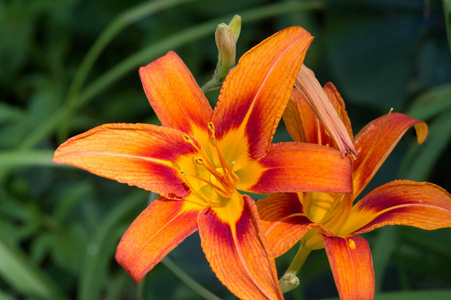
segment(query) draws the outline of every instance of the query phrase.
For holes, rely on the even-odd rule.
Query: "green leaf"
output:
[[[327,28],[330,63],[334,83],[337,84],[350,101],[385,111],[390,107],[399,108],[406,98],[406,91],[414,63],[414,54],[412,50],[420,42],[418,32],[421,28],[421,15],[413,13],[407,9],[394,14],[370,6],[384,5],[376,1],[357,1],[361,4],[355,3],[351,4],[344,1],[330,1],[336,4],[327,11]]]
[[[3,123],[17,121],[21,120],[21,119],[25,118],[25,113],[20,109],[14,107],[5,103],[0,103],[0,124]]]
[[[451,52],[451,0],[443,0],[443,5],[446,23],[446,25],[448,44]]]
[[[426,120],[430,119],[439,114],[447,110],[451,110],[451,84],[447,84],[432,89],[421,95],[415,99],[406,114],[412,117],[422,120]]]
[[[379,231],[376,239],[372,248],[372,253],[375,276],[376,291],[380,291],[382,286],[383,281],[386,269],[389,261],[397,242],[397,232],[398,228],[393,226],[388,226]]]
[[[112,209],[105,219],[101,220],[97,230],[93,233],[89,239],[84,258],[84,262],[80,275],[79,298],[80,300],[100,299],[100,293],[106,279],[108,266],[114,255],[114,250],[116,245],[119,241],[120,235],[124,233],[119,230],[124,219],[131,213],[143,207],[146,202],[147,193],[140,191],[132,194],[124,199],[122,202]]]
[[[430,123],[429,130],[429,135],[425,142],[421,145],[413,145],[402,162],[399,173],[400,173],[400,178],[422,181],[427,179],[436,165],[440,156],[446,148],[451,139],[451,125],[450,110],[444,112]]]
[[[16,289],[25,295],[36,296],[45,299],[66,299],[63,293],[57,285],[42,271],[32,262],[29,259],[21,249],[7,240],[0,231],[0,274],[4,280]]]

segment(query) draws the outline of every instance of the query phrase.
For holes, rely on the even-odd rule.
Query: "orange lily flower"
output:
[[[399,113],[393,113],[377,119],[365,126],[353,140],[359,155],[354,159],[352,175],[353,183],[353,192],[348,194],[315,192],[299,193],[284,193],[272,194],[257,203],[258,210],[273,256],[279,257],[301,239],[301,246],[295,258],[280,282],[283,291],[287,292],[299,284],[297,273],[312,250],[325,248],[339,294],[341,299],[373,299],[375,290],[374,274],[371,253],[367,241],[356,234],[361,234],[386,225],[408,225],[430,230],[451,226],[451,196],[443,189],[431,183],[399,180],[388,183],[370,192],[353,206],[353,202],[369,182],[403,135],[411,126],[415,126],[419,143],[423,142],[429,132],[426,123]],[[294,140],[300,142],[308,142],[338,148],[314,115],[298,90],[294,89],[284,117],[287,128]],[[351,124],[347,115],[343,101],[333,84],[329,83],[323,87],[334,106],[352,139]]]
[[[318,145],[294,143],[271,144],[271,140],[289,99],[294,82],[312,38],[310,34],[300,27],[291,27],[272,36],[246,53],[224,83],[217,106],[213,110],[191,74],[179,57],[173,51],[140,70],[140,75],[146,95],[163,126],[140,124],[109,124],[100,126],[70,139],[59,147],[55,153],[54,161],[80,167],[98,175],[156,192],[161,195],[140,214],[123,236],[117,248],[116,259],[129,273],[138,282],[168,253],[189,235],[199,230],[202,248],[213,270],[224,285],[240,299],[283,299],[277,280],[274,258],[268,254],[266,239],[262,232],[255,203],[249,196],[240,194],[237,189],[257,193],[306,191],[313,190],[347,192],[351,190],[351,167],[349,159],[341,159],[339,151]]]

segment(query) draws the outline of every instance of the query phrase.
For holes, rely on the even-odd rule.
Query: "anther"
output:
[[[351,239],[349,239],[348,242],[349,248],[353,250],[356,248],[355,242]]]
[[[198,151],[200,151],[200,150],[196,144],[195,143],[193,139],[189,136],[185,134],[183,136],[184,141],[190,144]]]
[[[204,165],[204,161],[203,158],[199,157],[197,157],[194,159],[196,163],[200,165]]]
[[[211,122],[208,123],[208,127],[209,129],[211,134],[214,135],[215,133],[215,128],[213,123]]]

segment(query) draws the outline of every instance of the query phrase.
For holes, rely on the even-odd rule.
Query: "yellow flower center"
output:
[[[350,194],[315,192],[310,192],[305,195],[304,201],[305,213],[310,220],[315,223],[321,224],[329,230],[332,234],[337,235],[345,224],[349,217],[352,209],[352,198]]]
[[[190,136],[184,134],[184,140],[195,148],[199,152],[196,156],[191,158],[191,163],[182,163],[183,167],[188,165],[187,170],[182,170],[181,174],[185,175],[186,181],[191,190],[193,196],[202,201],[205,206],[216,207],[225,205],[228,199],[232,198],[233,193],[236,189],[236,185],[240,180],[233,170],[235,165],[235,161],[226,162],[217,145],[215,134],[215,128],[212,122],[208,123],[209,133],[208,143],[204,143],[203,147],[199,147]]]

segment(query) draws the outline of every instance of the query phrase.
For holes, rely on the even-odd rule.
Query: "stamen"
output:
[[[233,161],[231,167],[228,166],[219,149],[216,142],[214,123],[210,122],[208,124],[208,128],[210,136],[210,141],[214,148],[218,157],[222,172],[213,164],[210,156],[205,153],[203,147],[198,146],[193,138],[186,134],[183,137],[184,141],[192,145],[198,152],[198,156],[194,158],[194,162],[199,165],[204,167],[215,179],[217,182],[212,183],[213,178],[203,178],[196,175],[188,174],[184,172],[181,172],[182,175],[189,176],[209,185],[215,189],[221,196],[230,198],[235,188],[235,183],[240,181],[239,180],[238,176],[232,172],[233,166],[235,165],[235,161]],[[206,198],[200,195],[190,186],[194,195],[207,203],[211,203],[210,197],[210,195],[205,194]]]
[[[214,124],[211,121],[210,123],[209,121],[208,126],[210,133],[210,141],[212,144],[212,145],[216,147],[215,130]]]
[[[234,189],[234,185],[223,175],[219,173],[209,160],[205,160],[201,157],[195,157],[195,162],[203,166],[214,176],[217,181],[221,183],[226,190],[232,190]],[[204,179],[196,176],[194,175],[189,175],[209,184],[219,191],[223,196],[228,197],[226,196],[231,196],[230,192],[228,193],[222,189],[218,187],[210,181]]]
[[[211,135],[210,137],[212,141],[212,143],[215,148],[219,161],[224,172],[224,176],[230,176],[235,183],[239,182],[239,179],[237,175],[233,173],[225,161],[222,155],[217,146],[216,140],[215,137],[215,128],[213,123],[209,121],[208,125]]]
[[[184,141],[190,144],[199,152],[200,152],[200,151],[199,147],[195,144],[194,140],[189,136],[185,134],[183,136]]]

